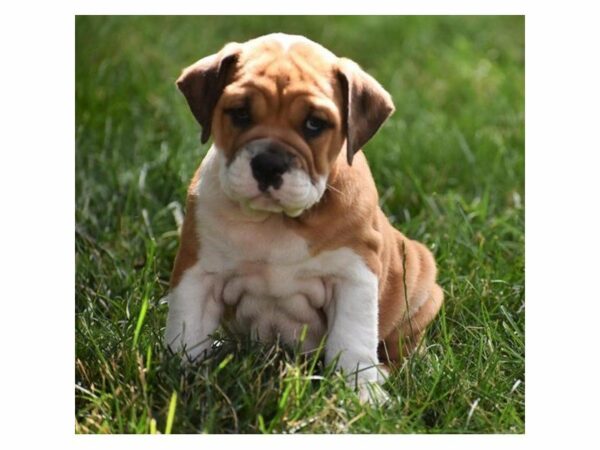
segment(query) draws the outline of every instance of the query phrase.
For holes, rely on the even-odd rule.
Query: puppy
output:
[[[193,360],[211,347],[210,336],[221,323],[261,341],[280,339],[285,343],[299,343],[308,352],[324,342],[326,363],[337,359],[337,366],[355,382],[362,400],[380,399],[371,387],[384,380],[378,368],[380,361],[393,364],[416,347],[428,323],[435,317],[443,301],[443,292],[436,283],[436,266],[432,255],[425,246],[407,238],[391,226],[378,204],[378,194],[362,148],[394,110],[392,99],[379,83],[349,59],[339,58],[325,48],[301,36],[271,34],[242,43],[229,43],[219,52],[202,59],[185,69],[177,82],[202,130],[201,140],[204,144],[212,135],[213,143],[190,183],[179,249],[171,278],[165,343],[174,351],[183,351]]]

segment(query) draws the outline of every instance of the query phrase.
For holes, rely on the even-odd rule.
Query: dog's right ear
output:
[[[346,58],[339,58],[338,65],[338,79],[340,83],[344,100],[344,127],[346,131],[346,148],[348,165],[352,165],[354,154],[360,150],[364,144],[366,144],[395,109],[391,96],[376,80],[365,72],[354,62]]]
[[[229,43],[220,52],[203,58],[190,66],[184,69],[181,75],[176,82],[178,88],[184,95],[192,112],[202,128],[201,142],[205,144],[210,137],[213,111],[224,89],[230,80],[232,71],[239,57],[241,46],[236,43]]]

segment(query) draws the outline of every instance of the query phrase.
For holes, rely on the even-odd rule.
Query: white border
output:
[[[90,0],[78,0],[76,10],[77,14],[155,14],[159,15],[186,14],[205,15],[209,14],[258,15],[296,14],[317,15],[325,14],[340,15],[363,15],[396,14],[410,15],[415,14],[433,14],[437,15],[452,14],[524,14],[523,1],[513,0],[498,1],[462,0],[450,2],[446,0],[431,0],[413,1],[401,0],[393,1],[387,0],[351,1],[323,1],[307,0],[300,2],[285,2],[273,0],[229,0],[225,2],[191,2],[187,0],[171,0],[167,2],[159,0],[146,0],[141,8],[135,0],[122,1],[118,0],[105,0],[101,2]]]
[[[102,2],[80,1],[75,5],[53,2],[12,4],[3,11],[2,43],[3,55],[2,86],[3,150],[0,157],[0,179],[3,204],[1,242],[5,286],[4,303],[2,386],[5,393],[2,411],[3,441],[19,442],[19,447],[54,444],[63,448],[142,444],[147,448],[171,448],[175,445],[240,445],[259,448],[284,444],[291,449],[334,444],[458,448],[528,448],[539,445],[587,448],[597,445],[598,373],[598,291],[592,283],[598,278],[598,189],[599,116],[597,44],[600,40],[593,2],[572,1],[563,5],[557,2],[467,1],[391,2],[387,0],[343,3],[343,14],[526,14],[527,46],[526,210],[527,302],[527,405],[526,436],[310,436],[261,438],[246,436],[175,436],[171,437],[129,436],[74,436],[73,376],[74,216],[74,14],[195,14],[340,13],[342,9],[333,2],[304,2],[287,7],[281,2],[229,0],[226,5],[176,0],[162,1],[109,0]]]

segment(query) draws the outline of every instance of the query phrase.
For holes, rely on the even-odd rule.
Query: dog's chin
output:
[[[231,199],[238,203],[243,212],[250,216],[259,218],[267,216],[271,214],[283,214],[294,219],[299,216],[312,205],[307,207],[289,206],[283,205],[275,198],[268,193],[262,193],[254,197],[242,198],[239,196],[235,196]]]
[[[285,204],[269,191],[265,192],[245,194],[237,192],[229,186],[224,188],[223,190],[229,199],[238,204],[243,212],[248,216],[255,218],[264,218],[269,215],[274,214],[283,214],[292,218],[300,216],[302,213],[314,205],[314,203],[302,204]]]
[[[222,183],[223,190],[229,199],[238,204],[240,208],[245,214],[254,218],[264,218],[269,215],[274,214],[282,214],[291,218],[299,217],[302,213],[314,206],[320,199],[323,193],[319,186],[311,185],[307,186],[303,189],[287,189],[275,190],[271,188],[263,193],[257,188],[252,187],[241,192],[238,185],[226,183]],[[301,194],[298,192],[305,192]]]

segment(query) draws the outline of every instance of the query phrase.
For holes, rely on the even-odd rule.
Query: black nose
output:
[[[279,150],[269,149],[253,157],[250,163],[253,175],[258,182],[259,189],[264,192],[272,185],[275,189],[279,189],[283,182],[282,176],[291,166],[293,155],[287,152]]]

